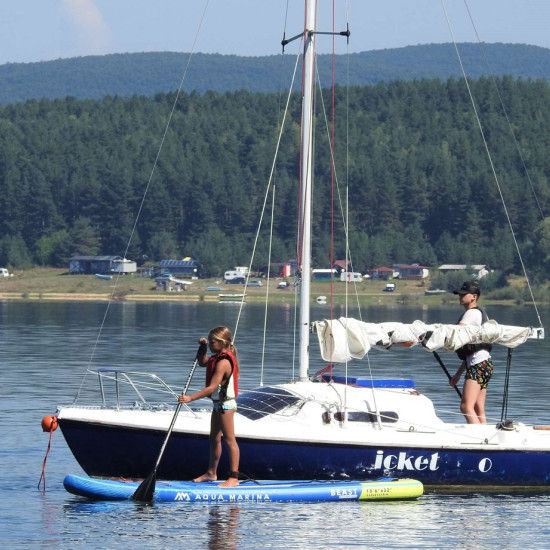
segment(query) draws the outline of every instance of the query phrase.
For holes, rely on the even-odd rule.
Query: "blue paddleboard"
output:
[[[233,488],[219,488],[221,481],[197,483],[180,481],[156,481],[153,500],[159,502],[286,502],[355,501],[413,499],[423,495],[423,486],[421,482],[411,479],[381,478],[376,480],[358,481],[246,481]],[[134,481],[103,479],[72,475],[67,475],[64,480],[64,486],[69,493],[97,500],[130,500],[140,483]]]

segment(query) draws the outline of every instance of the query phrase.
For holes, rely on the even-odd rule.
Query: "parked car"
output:
[[[277,285],[277,289],[284,289],[289,287],[290,286],[288,281],[280,281]]]
[[[234,278],[227,280],[226,281],[227,284],[244,284],[245,282],[245,277],[234,277]]]
[[[263,285],[262,281],[257,280],[253,280],[248,282],[247,286],[252,287],[259,287],[263,286]]]

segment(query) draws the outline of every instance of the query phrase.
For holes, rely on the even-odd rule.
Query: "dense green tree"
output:
[[[49,235],[44,235],[39,238],[36,243],[36,249],[35,256],[38,264],[43,266],[66,267],[68,259],[72,254],[72,240],[67,229],[63,229]]]
[[[127,254],[131,259],[146,255],[156,260],[190,255],[202,262],[206,272],[218,275],[233,265],[249,265],[251,247],[265,200],[266,206],[254,268],[268,261],[269,246],[264,242],[271,220],[271,203],[274,199],[272,261],[286,261],[297,256],[296,239],[300,168],[299,95],[292,96],[277,159],[273,160],[281,116],[278,95],[246,92],[210,93],[181,93],[166,133],[166,125],[176,96],[172,93],[146,97],[106,97],[102,100],[46,99],[0,107],[0,227],[2,263],[62,265],[72,253]],[[433,266],[444,263],[487,264],[506,273],[520,273],[524,266],[543,277],[548,271],[544,217],[550,199],[548,143],[550,139],[550,88],[546,82],[504,78],[496,80],[510,123],[505,118],[492,79],[470,80],[492,162],[491,166],[463,81],[453,79],[386,82],[335,90],[336,107],[335,127],[320,122],[315,133],[316,156],[312,221],[314,267],[327,267],[331,259],[345,258],[344,223],[349,226],[350,256],[358,270],[396,263],[417,263]],[[520,262],[510,226],[525,257]],[[319,94],[315,111],[322,112]],[[270,174],[272,187],[265,198]],[[326,142],[333,130],[334,144]],[[330,104],[328,92],[323,105]]]
[[[101,252],[100,240],[97,229],[91,223],[90,219],[83,217],[76,220],[70,233],[71,239],[71,255],[97,255]]]
[[[0,264],[7,266],[12,266],[22,268],[28,268],[32,266],[31,256],[21,235],[17,234],[13,236],[7,236],[0,238]]]
[[[152,234],[148,242],[148,248],[147,250],[149,258],[156,262],[160,262],[163,259],[177,259],[182,256],[181,252],[172,234],[162,230]]]

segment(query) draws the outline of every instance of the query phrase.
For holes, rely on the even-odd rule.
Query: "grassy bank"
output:
[[[242,293],[245,288],[241,285],[224,284],[220,279],[206,279],[196,280],[183,292],[168,292],[156,290],[156,284],[153,279],[129,275],[114,277],[110,280],[100,279],[94,275],[71,275],[65,269],[43,268],[37,268],[24,271],[15,271],[12,277],[0,278],[0,300],[111,300],[155,301],[162,300],[197,301],[217,301],[219,293]],[[395,280],[396,288],[394,292],[385,292],[386,281],[366,280],[356,284],[347,284],[348,299],[351,304],[356,303],[357,298],[362,304],[420,303],[426,305],[457,304],[456,296],[449,294],[426,296],[424,291],[429,288],[427,282],[415,281]],[[276,289],[279,280],[271,280],[269,284],[270,301],[279,302],[294,302],[293,286],[286,289]],[[312,300],[323,295],[331,298],[331,284],[327,282],[312,282]],[[346,284],[336,280],[332,285],[332,298],[334,302],[343,304],[346,299]],[[260,301],[265,299],[267,281],[263,281],[264,287],[249,287],[246,291],[247,301]],[[221,291],[206,291],[209,286],[221,287]]]
[[[51,299],[74,300],[106,300],[110,299],[125,300],[218,300],[219,293],[241,293],[244,289],[242,285],[233,285],[225,284],[219,279],[207,279],[195,280],[183,292],[168,292],[156,290],[155,280],[134,275],[115,276],[110,280],[100,279],[94,275],[71,275],[65,269],[43,268],[36,268],[30,270],[14,272],[13,276],[8,278],[0,278],[0,299],[8,299],[47,300]],[[368,280],[355,285],[348,284],[348,292],[354,296],[357,291],[361,301],[384,302],[390,303],[408,301],[416,301],[440,303],[450,300],[454,302],[453,295],[433,296],[424,296],[425,286],[416,281],[396,281],[396,290],[392,293],[384,292],[386,282]],[[293,286],[286,289],[277,289],[278,280],[271,280],[269,284],[270,297],[277,301],[294,301]],[[313,282],[312,287],[312,298],[322,295],[331,296],[331,285],[327,282]],[[332,294],[334,301],[341,302],[345,301],[346,284],[336,280],[333,284]],[[265,297],[267,281],[263,287],[249,287],[246,292],[248,300],[260,300]],[[206,291],[209,286],[221,287],[221,291]]]

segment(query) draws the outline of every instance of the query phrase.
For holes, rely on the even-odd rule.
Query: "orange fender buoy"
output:
[[[58,420],[56,415],[48,415],[43,418],[41,424],[42,428],[44,432],[52,432],[56,430],[58,426]]]

